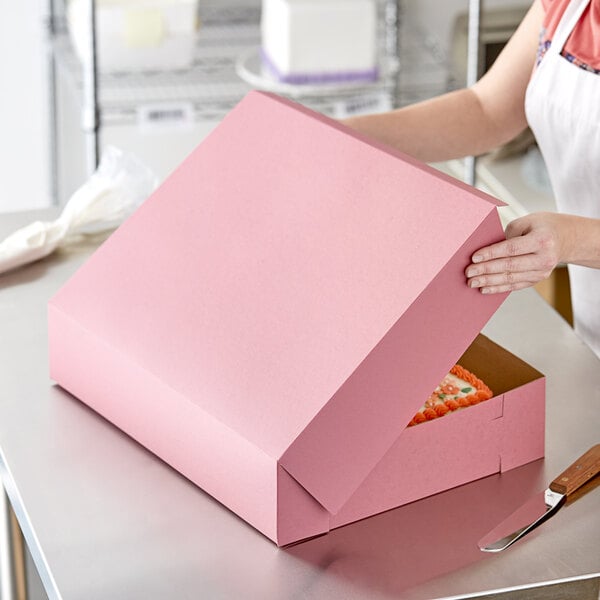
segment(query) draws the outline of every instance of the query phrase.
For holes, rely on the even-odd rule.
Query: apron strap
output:
[[[553,36],[550,47],[547,52],[549,54],[560,54],[568,38],[590,1],[591,0],[572,0],[566,8]]]

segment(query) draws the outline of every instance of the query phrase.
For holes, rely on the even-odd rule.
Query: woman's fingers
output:
[[[536,281],[525,281],[499,285],[491,285],[479,288],[482,294],[491,294],[507,292],[515,291],[529,287],[533,286],[541,280]]]
[[[544,271],[528,271],[522,272],[506,271],[497,274],[482,276],[476,276],[468,280],[469,287],[481,289],[482,293],[494,293],[502,291],[509,291],[521,289],[535,284],[548,277],[549,273]]]
[[[508,256],[469,265],[466,270],[467,278],[480,277],[491,275],[510,273],[514,274],[530,272],[537,272],[546,273],[546,278],[555,265],[553,258],[535,253],[531,253],[518,256]]]
[[[538,248],[539,244],[537,240],[530,234],[528,235],[520,235],[517,237],[510,237],[506,240],[502,241],[480,249],[472,256],[473,263],[487,262],[498,258],[518,256],[535,252]],[[507,235],[509,235],[507,227]]]
[[[470,265],[466,270],[469,287],[485,289],[487,294],[491,291],[487,288],[502,286],[502,291],[520,289],[524,286],[515,284],[527,283],[529,285],[533,285],[549,276],[555,264],[551,257],[534,253],[517,256],[509,256]]]

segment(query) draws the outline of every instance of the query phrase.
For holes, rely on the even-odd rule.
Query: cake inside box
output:
[[[410,427],[444,416],[449,413],[469,407],[490,399],[493,395],[492,390],[479,378],[460,364],[456,364],[432,392],[408,425]]]
[[[330,529],[336,528],[378,513],[386,511],[478,479],[522,465],[542,457],[544,453],[544,375],[525,362],[480,333],[457,362],[480,377],[495,393],[491,399],[413,427],[407,427],[338,513],[331,516]]]
[[[521,385],[538,378],[541,374],[524,362],[508,358],[505,354],[497,351],[500,347],[484,336],[480,335],[443,380],[438,385],[409,423],[410,427],[444,416],[452,412],[473,406]],[[516,382],[512,385],[507,385],[508,381]],[[498,361],[498,356],[502,356],[503,360]]]

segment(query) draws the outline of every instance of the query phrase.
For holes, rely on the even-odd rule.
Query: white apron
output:
[[[600,75],[583,69],[571,63],[560,54],[567,39],[590,0],[571,0],[559,24],[549,47],[533,75],[527,89],[525,107],[528,122],[535,135],[548,169],[558,208],[562,212],[600,219]],[[569,271],[576,333],[600,356],[600,270],[569,264]]]

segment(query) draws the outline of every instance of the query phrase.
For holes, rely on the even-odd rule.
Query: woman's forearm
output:
[[[387,113],[350,118],[344,122],[353,128],[426,162],[434,162],[484,153],[510,140],[527,126],[524,105],[525,93],[535,61],[539,33],[543,18],[544,10],[540,0],[535,0],[523,21],[488,72],[472,87],[445,94],[441,96]]]
[[[517,132],[512,129],[500,128],[487,116],[476,93],[471,89],[462,89],[391,112],[350,118],[344,121],[350,127],[377,139],[425,162],[436,162],[471,155],[481,154],[511,139]]]

